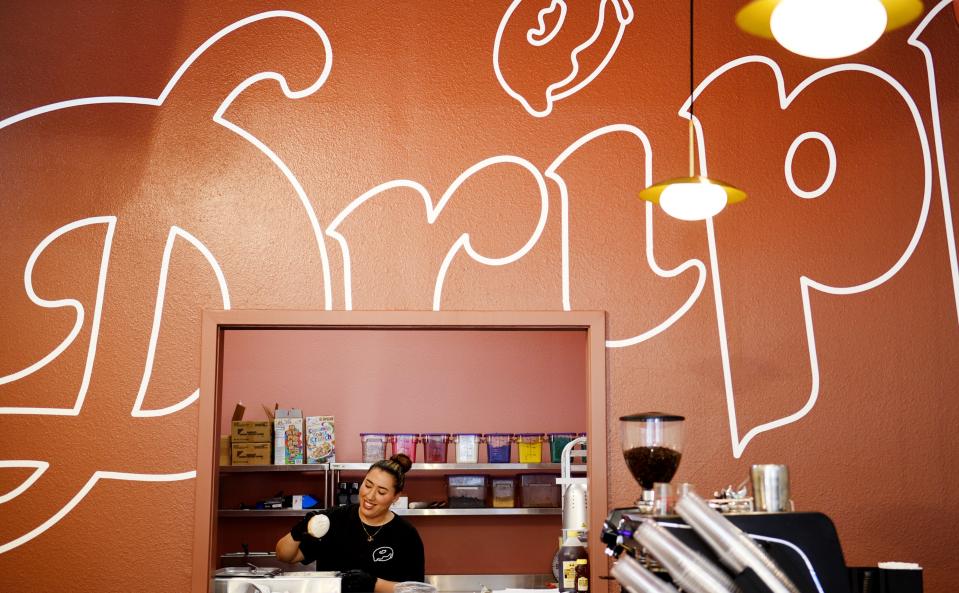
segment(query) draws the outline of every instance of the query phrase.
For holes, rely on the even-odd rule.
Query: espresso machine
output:
[[[681,461],[685,435],[684,417],[654,411],[620,417],[621,441],[625,463],[642,491],[634,507],[613,509],[606,518],[600,538],[607,547],[606,554],[616,559],[610,570],[611,575],[630,593],[675,593],[680,590],[693,593],[851,593],[849,574],[834,525],[825,514],[810,512],[752,512],[752,504],[729,504],[730,500],[704,499],[688,488],[680,488],[674,505],[669,484]]]

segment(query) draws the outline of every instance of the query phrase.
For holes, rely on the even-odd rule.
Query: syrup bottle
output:
[[[589,578],[588,553],[585,544],[579,540],[578,531],[570,530],[566,532],[566,538],[557,555],[560,572],[558,588],[561,593],[587,593],[589,589]]]

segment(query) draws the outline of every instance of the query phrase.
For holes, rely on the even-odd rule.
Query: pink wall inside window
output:
[[[229,420],[236,402],[242,402],[247,409],[244,419],[266,419],[262,405],[300,408],[305,415],[335,415],[337,461],[345,462],[360,461],[360,432],[586,432],[586,332],[578,330],[312,329],[238,329],[224,331],[221,434],[230,434]],[[417,461],[422,461],[422,446],[418,448]]]
[[[340,329],[313,328],[305,329],[233,329],[223,332],[221,434],[229,434],[231,412],[238,401],[248,408],[244,419],[265,419],[261,404],[300,408],[305,415],[335,415],[337,462],[361,461],[360,432],[586,432],[587,335],[584,330]],[[423,539],[427,554],[427,574],[547,573],[561,527],[559,515],[522,517],[410,517]],[[321,474],[232,474],[221,483],[219,508],[238,508],[241,501],[249,504],[278,492],[320,492]],[[268,551],[296,520],[289,518],[225,519],[219,520],[218,554],[240,551],[243,542],[255,551]],[[411,500],[445,500],[446,488],[442,473],[410,472],[405,490]],[[486,447],[481,447],[479,462],[486,462]],[[342,478],[356,480],[363,474],[354,472]],[[418,446],[417,461],[422,461],[423,449]],[[516,462],[517,446],[512,446],[512,459]],[[544,461],[548,461],[548,449],[544,446]]]

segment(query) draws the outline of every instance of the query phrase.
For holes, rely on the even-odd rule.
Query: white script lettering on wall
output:
[[[339,229],[346,219],[356,210],[369,201],[398,189],[412,190],[423,201],[426,221],[430,226],[435,223],[460,186],[472,177],[489,168],[505,165],[515,165],[529,173],[535,184],[539,200],[539,213],[535,227],[529,233],[529,237],[519,249],[504,256],[492,257],[481,254],[471,245],[469,232],[462,232],[447,251],[437,272],[433,293],[433,310],[440,310],[443,285],[449,266],[459,252],[463,251],[472,259],[484,265],[493,266],[507,265],[523,257],[538,241],[547,219],[549,203],[545,181],[541,172],[531,163],[524,158],[508,155],[502,155],[486,159],[472,166],[455,179],[434,205],[429,190],[420,183],[410,180],[396,180],[387,182],[371,189],[355,199],[332,220],[326,233],[338,242],[342,253],[344,300],[346,309],[351,311],[353,302],[351,272],[352,266],[348,241]]]
[[[853,284],[831,283],[815,279],[804,272],[783,284],[801,298],[801,312],[808,355],[810,389],[801,406],[789,414],[763,422],[751,427],[740,427],[739,412],[744,404],[737,401],[728,335],[730,328],[746,327],[744,321],[728,314],[723,303],[730,298],[723,292],[720,281],[719,253],[725,243],[719,240],[713,219],[706,221],[717,320],[723,368],[730,436],[734,457],[740,457],[751,440],[761,433],[785,426],[803,418],[813,409],[820,394],[820,363],[816,348],[815,323],[811,294],[815,292],[837,296],[852,295],[875,289],[897,274],[913,254],[926,226],[930,203],[932,178],[932,158],[926,132],[918,106],[904,86],[883,70],[860,64],[842,64],[823,69],[808,77],[788,93],[781,69],[775,61],[761,56],[748,56],[728,63],[711,73],[695,89],[694,98],[707,93],[711,85],[745,67],[764,66],[770,69],[774,77],[780,108],[784,113],[807,92],[812,93],[818,83],[837,81],[836,77],[866,75],[884,83],[902,103],[895,109],[906,112],[914,127],[914,139],[921,151],[921,164],[924,183],[912,196],[897,196],[901,199],[915,200],[914,221],[895,221],[898,227],[911,229],[906,243],[878,275],[870,276],[868,270],[859,271],[855,265],[846,267],[847,273],[859,276]],[[829,191],[837,162],[852,161],[857,156],[852,150],[837,155],[832,141],[822,132],[805,132],[796,137],[785,152],[783,174],[792,194],[803,202],[815,198],[815,202],[841,200],[843,194]],[[791,179],[793,155],[798,145],[808,138],[817,138],[829,153],[829,171],[821,186],[813,192],[801,191]],[[707,176],[707,143],[699,142],[701,175]],[[860,209],[850,213],[849,225],[859,224],[872,213]],[[773,196],[755,196],[753,208],[768,206]],[[689,100],[680,112],[682,116],[689,118]],[[878,151],[868,154],[869,159],[878,160]],[[774,202],[776,208],[782,208],[782,202]],[[893,162],[882,164],[890,168]],[[837,249],[841,239],[837,236]],[[749,275],[739,274],[740,279]],[[784,311],[790,307],[784,303]]]
[[[81,302],[75,299],[48,300],[36,295],[33,284],[33,272],[38,260],[46,249],[59,238],[86,226],[102,224],[107,226],[105,234],[98,276],[96,300],[90,320],[89,343],[81,384],[71,407],[20,406],[0,406],[0,414],[79,415],[86,396],[96,352],[110,253],[116,226],[116,217],[104,216],[75,221],[52,232],[40,242],[31,254],[24,269],[23,278],[24,289],[31,301],[38,306],[46,309],[69,308],[74,310],[75,322],[68,335],[51,351],[34,363],[18,371],[0,377],[0,385],[16,382],[39,371],[55,360],[73,344],[83,328],[87,314]]]
[[[72,310],[73,318],[68,334],[56,338],[57,344],[28,365],[0,376],[0,404],[17,395],[17,387],[43,373],[61,373],[58,363],[71,354],[86,332],[88,345],[78,390],[71,405],[0,405],[7,429],[38,416],[83,416],[92,398],[100,409],[107,400],[126,407],[128,417],[142,419],[137,426],[143,447],[164,434],[163,419],[187,408],[199,398],[195,377],[178,378],[195,386],[184,393],[162,395],[173,404],[150,406],[156,372],[156,354],[165,334],[167,299],[174,256],[190,250],[173,249],[177,245],[190,244],[207,264],[206,272],[195,269],[196,278],[176,278],[180,284],[212,275],[216,298],[204,301],[202,290],[193,296],[189,315],[197,316],[201,307],[232,308],[228,280],[231,269],[257,267],[255,254],[264,238],[262,230],[235,223],[236,235],[224,238],[215,232],[226,222],[204,213],[198,217],[191,203],[179,214],[186,223],[141,226],[156,210],[151,203],[157,198],[148,190],[140,207],[124,195],[117,200],[123,213],[79,218],[48,232],[33,250],[23,267],[23,288],[31,303],[46,310]],[[292,256],[298,264],[317,260],[316,270],[304,269],[304,285],[291,289],[274,289],[280,295],[294,292],[327,309],[332,309],[332,291],[323,233],[311,203],[294,175],[270,148],[224,115],[235,99],[255,83],[274,81],[288,99],[299,99],[315,93],[325,83],[331,71],[332,48],[325,32],[316,22],[300,14],[286,11],[273,11],[250,16],[225,27],[202,43],[179,67],[157,97],[101,96],[62,101],[34,108],[0,120],[0,133],[38,124],[73,110],[121,109],[162,109],[177,101],[178,83],[191,74],[191,68],[216,44],[242,28],[270,21],[291,21],[308,27],[319,42],[319,54],[325,57],[323,67],[311,84],[293,91],[282,74],[270,71],[253,74],[232,88],[214,112],[207,114],[207,120],[250,143],[287,180],[305,217],[283,203],[280,210],[288,212],[289,223],[307,221],[314,241],[315,256],[302,249]],[[195,479],[195,469],[175,468],[177,460],[139,459],[132,455],[127,465],[146,464],[151,471],[95,470],[85,476],[72,475],[64,482],[63,473],[71,471],[68,463],[25,458],[36,451],[34,442],[18,442],[5,449],[0,468],[34,469],[16,488],[0,493],[0,504],[32,495],[41,486],[46,494],[39,507],[51,509],[41,524],[28,524],[18,517],[9,517],[12,539],[0,542],[0,554],[25,544],[57,524],[83,500],[99,480],[165,482]],[[34,270],[58,241],[99,225],[105,227],[93,306],[86,305],[77,298],[46,298],[34,289]],[[126,394],[98,393],[90,385],[98,367],[97,358],[129,356],[128,368],[142,368],[137,387]],[[117,351],[117,336],[129,323],[150,336],[144,352],[125,347]],[[152,268],[157,272],[148,281],[156,293],[151,303],[127,302],[141,282],[141,275]],[[138,259],[137,250],[151,243],[144,233],[164,234],[162,256]],[[87,435],[82,430],[58,429],[48,438],[66,442],[76,438],[78,448]],[[86,165],[102,172],[93,179],[112,177],[116,154],[108,154],[104,161]],[[252,202],[218,211],[228,213],[250,211],[263,200],[255,195]],[[263,263],[260,281],[269,282],[269,270],[277,265],[271,260]],[[65,151],[72,150],[71,141],[84,137],[84,133],[64,137]],[[178,194],[161,196],[174,213]],[[122,465],[126,448],[118,440],[116,461]],[[49,176],[40,162],[33,182]],[[237,282],[248,304],[251,286]],[[103,346],[102,334],[112,332],[112,346]],[[91,208],[90,204],[78,200],[76,214]],[[77,484],[73,492],[52,484]],[[137,315],[151,309],[151,321]],[[190,325],[189,331],[198,337],[199,325]],[[189,226],[203,229],[195,234],[185,229]],[[177,137],[172,149],[182,153]],[[182,334],[166,338],[180,343]],[[176,369],[159,369],[168,375]],[[114,312],[110,318],[111,293]]]
[[[199,388],[178,403],[158,409],[143,410],[143,406],[154,365],[156,349],[162,323],[162,316],[169,273],[170,260],[177,236],[193,245],[203,255],[215,274],[222,298],[222,307],[225,311],[231,308],[228,286],[222,270],[212,253],[195,236],[180,228],[175,226],[170,229],[169,236],[164,249],[154,311],[154,317],[150,335],[150,342],[143,375],[131,415],[137,417],[152,417],[170,414],[186,407],[199,398]]]
[[[652,146],[646,134],[634,126],[627,124],[615,124],[595,130],[576,140],[556,158],[546,171],[546,176],[553,180],[560,189],[562,237],[561,248],[562,252],[563,310],[573,310],[570,292],[570,192],[563,177],[558,173],[558,169],[579,150],[588,143],[612,134],[625,134],[629,137],[635,137],[643,146],[644,162],[642,167],[645,187],[652,184]],[[653,205],[648,202],[644,204],[645,231],[644,242],[646,263],[656,276],[665,279],[676,278],[691,269],[696,269],[696,282],[688,297],[662,321],[631,336],[608,339],[606,344],[610,349],[635,345],[654,337],[667,329],[686,313],[698,299],[705,285],[706,277],[705,263],[697,259],[689,259],[670,269],[664,269],[657,262],[654,254]]]
[[[921,38],[953,0],[938,3],[908,39],[926,61],[933,143],[930,147],[920,104],[899,80],[878,67],[841,62],[792,84],[777,61],[761,55],[729,60],[702,80],[677,114],[694,122],[701,175],[716,161],[766,183],[747,203],[754,219],[788,227],[799,208],[812,224],[793,235],[764,235],[780,258],[750,260],[726,225],[736,210],[680,230],[653,205],[636,201],[632,186],[613,197],[588,185],[615,169],[629,170],[647,186],[667,168],[654,173],[652,128],[629,119],[644,117],[651,127],[659,114],[595,110],[557,129],[546,127],[615,72],[611,65],[635,16],[630,0],[596,0],[592,6],[514,0],[503,15],[487,20],[479,78],[489,79],[494,100],[537,127],[516,135],[530,146],[503,148],[511,137],[464,149],[445,175],[431,169],[382,173],[353,153],[311,178],[263,132],[277,126],[311,149],[336,144],[337,138],[316,139],[293,111],[256,121],[257,101],[275,90],[326,118],[329,105],[340,100],[357,120],[369,105],[324,95],[339,89],[332,73],[333,46],[325,30],[308,16],[288,11],[265,12],[236,21],[205,40],[180,64],[157,96],[97,96],[54,102],[0,119],[0,145],[12,133],[50,143],[3,175],[37,191],[0,204],[23,228],[24,254],[3,255],[22,280],[24,300],[47,324],[37,329],[20,320],[10,333],[35,333],[19,359],[0,368],[0,415],[11,432],[26,433],[36,420],[83,420],[93,407],[121,409],[142,449],[167,436],[170,418],[182,419],[199,396],[192,367],[163,364],[163,350],[196,348],[202,308],[353,309],[355,303],[391,308],[455,309],[457,273],[477,296],[489,287],[473,277],[488,268],[515,268],[542,256],[542,276],[556,281],[545,289],[529,278],[497,288],[565,311],[593,308],[608,311],[607,348],[625,358],[676,326],[685,317],[701,302],[708,308],[707,278],[713,289],[705,340],[694,341],[695,358],[718,360],[705,381],[715,382],[715,400],[703,395],[704,409],[728,424],[731,455],[739,459],[756,436],[797,423],[812,412],[822,393],[822,371],[831,363],[817,350],[818,307],[881,288],[906,267],[926,233],[932,202],[933,170],[937,170],[955,307],[959,317],[959,274],[942,128],[935,56]],[[44,458],[31,443],[10,443],[0,467],[30,475],[0,496],[0,505],[35,497],[46,515],[39,522],[5,514],[11,535],[0,542],[0,555],[23,545],[50,529],[76,508],[99,481],[172,482],[197,476],[180,458],[142,463],[128,442],[116,442],[117,463],[60,480],[71,460]],[[287,25],[308,36],[314,63],[283,68],[216,71],[227,55],[214,52],[250,27]],[[716,156],[709,143],[743,131],[742,120],[771,112],[794,115],[786,142],[753,137],[743,154]],[[780,406],[757,421],[744,411],[757,408],[741,377],[774,357],[755,354],[776,323],[774,341],[793,355],[766,374],[779,382],[760,394]],[[831,211],[847,196],[877,195],[867,176],[849,173],[893,168],[909,172],[923,182],[894,190],[908,216],[890,215],[881,199]],[[881,120],[855,101],[828,121],[816,110],[817,91],[841,94],[850,80],[875,92],[870,101],[883,108]],[[891,120],[905,146],[880,145],[859,153],[834,131],[851,127],[866,145]],[[720,85],[754,84],[741,105],[700,110]],[[85,171],[75,195],[57,194],[46,178],[70,168]],[[83,432],[62,424],[38,429],[46,439],[61,438],[76,450],[84,445]],[[142,153],[109,144],[113,125],[143,134]],[[351,191],[326,194],[325,180],[370,166]],[[796,162],[817,150],[827,163],[820,178],[802,179]],[[780,319],[750,318],[750,303],[761,298],[778,303]],[[412,278],[428,274],[384,295],[369,277]],[[556,75],[523,68],[548,53],[564,66]],[[212,95],[209,109],[196,120],[176,109],[202,99]],[[190,153],[209,143],[221,151],[209,163],[194,163]],[[32,198],[54,204],[39,214],[12,202]],[[862,245],[862,228],[886,233],[880,245]],[[177,174],[157,182],[154,159]],[[686,87],[670,96],[670,122]],[[753,102],[774,102],[777,110],[751,111]],[[116,391],[96,384],[124,374]],[[62,246],[70,240],[82,246],[84,259]],[[820,264],[826,259],[842,262],[841,274]],[[68,113],[83,113],[85,129],[65,117]],[[634,386],[611,374],[614,390]],[[483,99],[458,109],[484,111]],[[392,249],[402,239],[421,250]],[[502,307],[515,301],[490,299],[490,307]],[[236,60],[245,64],[257,50],[250,49]],[[159,57],[150,67],[168,76]],[[618,217],[629,230],[610,230]],[[375,248],[392,250],[386,263]],[[838,221],[822,232],[817,222]],[[412,169],[417,160],[396,158]],[[181,130],[167,121],[185,119]]]
[[[941,201],[944,216],[945,232],[948,248],[957,314],[957,322],[959,322],[959,263],[957,263],[957,251],[943,140],[939,95],[936,79],[937,74],[932,52],[928,46],[919,39],[934,19],[945,20],[950,19],[945,7],[953,4],[953,0],[942,0],[926,15],[909,38],[908,44],[922,51],[925,62],[928,85],[931,118]],[[938,16],[945,12],[945,17]]]

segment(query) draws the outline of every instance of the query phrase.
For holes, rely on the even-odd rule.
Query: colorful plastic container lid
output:
[[[454,486],[483,486],[486,484],[488,476],[484,474],[448,474],[446,477],[448,484]]]
[[[450,436],[450,433],[421,433],[420,437],[421,436],[426,437],[435,436],[439,436],[446,437]]]
[[[360,437],[369,436],[378,436],[387,437],[389,433],[360,433]]]

